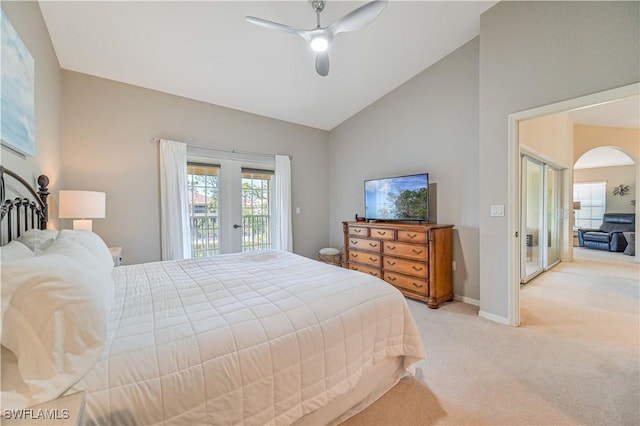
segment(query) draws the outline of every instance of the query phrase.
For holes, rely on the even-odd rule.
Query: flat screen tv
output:
[[[428,222],[429,214],[428,208],[429,190],[429,181],[427,172],[421,174],[366,180],[364,184],[365,188],[365,219],[370,220],[393,221],[413,221]]]

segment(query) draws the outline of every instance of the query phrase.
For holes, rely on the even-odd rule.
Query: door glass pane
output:
[[[188,164],[187,169],[187,178],[190,222],[191,226],[192,258],[217,255],[220,251],[219,240],[219,224],[218,207],[220,191],[219,182],[219,167],[206,165]]]
[[[271,249],[271,215],[272,183],[273,173],[268,171],[248,170],[242,170],[242,200],[243,232],[242,251],[261,250]]]
[[[523,161],[523,233],[525,237],[525,245],[522,276],[524,282],[526,282],[541,272],[543,267],[542,260],[542,247],[541,243],[545,240],[541,232],[543,228],[543,199],[544,193],[543,182],[544,178],[543,165],[525,157]]]
[[[547,171],[547,182],[546,187],[547,197],[546,204],[548,247],[546,268],[560,260],[560,178],[561,172],[546,165]]]

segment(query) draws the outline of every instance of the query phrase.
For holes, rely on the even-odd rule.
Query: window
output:
[[[190,163],[187,166],[187,177],[189,208],[192,248],[192,258],[216,255],[220,253],[219,240],[219,228],[218,203],[220,190],[219,185],[219,166]]]
[[[606,210],[606,182],[592,182],[588,183],[575,183],[573,188],[574,200],[580,202],[580,209],[575,211],[575,226],[581,228],[599,228],[602,223],[603,216]]]
[[[243,231],[242,251],[261,250],[271,249],[271,214],[272,184],[273,172],[261,170],[242,169],[242,201]]]

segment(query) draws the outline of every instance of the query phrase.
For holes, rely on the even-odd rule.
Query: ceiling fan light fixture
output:
[[[386,7],[388,0],[373,0],[359,7],[328,26],[322,27],[320,21],[320,15],[325,6],[325,0],[308,0],[316,14],[317,26],[313,29],[308,30],[295,28],[290,26],[250,16],[245,17],[247,21],[253,24],[269,29],[296,35],[302,37],[305,41],[316,54],[315,64],[318,75],[323,76],[327,76],[329,71],[329,56],[328,48],[337,34],[356,31],[365,27],[373,22]]]
[[[329,45],[329,44],[328,40],[324,37],[322,36],[318,36],[313,38],[310,42],[311,49],[315,51],[316,52],[323,52],[327,50]]]

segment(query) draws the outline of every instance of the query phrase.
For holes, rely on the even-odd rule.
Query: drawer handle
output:
[[[376,262],[378,259],[374,257],[369,257],[369,260],[373,262]]]
[[[358,256],[358,254],[352,253],[350,253],[351,256],[355,258],[359,257]]]
[[[389,279],[387,280],[393,281],[391,282],[395,282],[396,278],[396,277],[391,276],[387,278]]]
[[[357,240],[351,240],[351,244],[356,245],[359,243]]]
[[[354,229],[355,234],[356,233],[360,233],[361,231],[361,229]]]
[[[412,269],[416,271],[420,271],[424,269],[421,267],[412,266]]]
[[[377,247],[378,244],[376,243],[369,243],[370,247],[374,247],[373,248]]]
[[[412,251],[416,254],[421,254],[423,251],[424,250],[412,249]]]
[[[390,250],[395,250],[396,248],[396,246],[392,246],[388,245],[387,248]]]
[[[412,282],[413,286],[417,288],[421,288],[424,286],[421,284],[419,285],[414,282]]]
[[[396,263],[397,262],[387,261],[387,264],[391,266],[395,265]]]
[[[414,235],[408,234],[407,235],[408,237],[412,239],[418,236],[416,235],[418,234],[412,234]]]
[[[378,235],[386,235],[386,231],[377,231]]]
[[[369,272],[369,274],[376,277],[378,276],[377,272]]]

